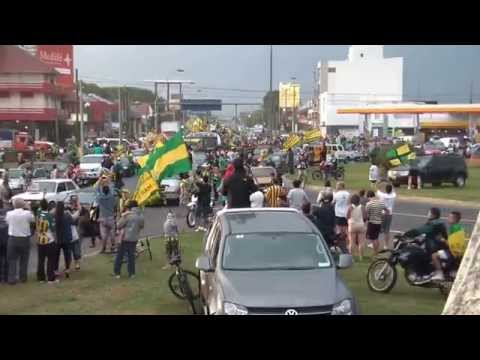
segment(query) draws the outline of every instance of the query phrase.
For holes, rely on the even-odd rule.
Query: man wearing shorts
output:
[[[367,198],[369,201],[366,206],[367,224],[367,240],[372,242],[373,247],[375,256],[377,255],[379,250],[379,237],[382,225],[384,212],[388,211],[384,202],[376,197],[374,192],[370,190],[367,193]]]
[[[335,207],[335,215],[336,219],[337,233],[347,236],[347,227],[348,226],[347,219],[347,213],[349,202],[350,195],[348,191],[345,190],[345,184],[342,182],[338,182],[336,188],[337,191],[334,194],[333,199],[333,203]]]
[[[380,200],[384,202],[387,210],[384,215],[382,223],[382,227],[381,231],[384,236],[384,248],[387,249],[392,248],[390,233],[394,204],[395,204],[396,194],[393,190],[392,184],[387,184],[384,192],[377,190],[377,196]]]

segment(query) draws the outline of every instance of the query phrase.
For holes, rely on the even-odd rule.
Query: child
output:
[[[372,163],[369,170],[369,180],[371,184],[372,188],[376,188],[376,185],[379,179],[379,171],[378,166]]]

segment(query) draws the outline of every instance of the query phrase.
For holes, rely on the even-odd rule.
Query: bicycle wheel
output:
[[[187,275],[182,270],[177,276],[177,277],[179,281],[180,288],[182,292],[185,296],[185,298],[188,302],[191,308],[194,315],[197,313],[195,306],[195,301],[193,292],[192,288],[189,283]]]
[[[193,228],[196,226],[196,217],[195,210],[192,210],[192,209],[188,211],[186,218],[186,222],[188,227]]]
[[[319,170],[315,170],[312,172],[312,176],[313,180],[322,180],[323,176],[322,172]]]
[[[182,270],[185,280],[183,281],[189,284],[189,288],[192,293],[192,299],[195,300],[199,298],[200,294],[199,288],[199,284],[200,280],[198,275],[188,270]],[[182,300],[186,300],[186,295],[184,294],[184,290],[185,286],[181,286],[179,277],[176,273],[172,273],[169,278],[168,283],[170,289],[173,294],[178,298]]]
[[[152,261],[153,259],[152,253],[149,240],[150,239],[146,238],[146,245],[150,260]]]

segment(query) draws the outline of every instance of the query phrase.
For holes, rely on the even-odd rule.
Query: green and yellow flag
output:
[[[181,132],[178,132],[161,146],[156,148],[150,155],[140,171],[140,175],[148,171],[152,173],[153,178],[158,181],[164,178],[173,176],[180,173],[189,172],[192,168],[188,152]]]
[[[285,150],[287,150],[294,147],[298,144],[299,144],[301,140],[299,136],[295,134],[290,134],[290,135],[285,142],[283,146]]]
[[[319,129],[316,129],[309,131],[304,134],[303,141],[304,143],[308,143],[322,139],[322,135],[320,130]]]
[[[160,190],[157,181],[152,177],[151,173],[147,171],[142,174],[139,178],[136,191],[133,197],[133,199],[137,201],[137,203],[141,206],[156,192]]]

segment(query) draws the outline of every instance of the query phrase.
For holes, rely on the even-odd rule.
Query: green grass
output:
[[[480,199],[480,168],[469,167],[469,177],[464,188],[458,188],[450,184],[445,183],[438,187],[433,187],[430,183],[420,190],[408,190],[404,184],[396,190],[399,195],[433,198],[455,200],[479,203]],[[351,163],[346,165],[345,170],[345,182],[347,189],[352,190],[369,189],[370,185],[368,178],[369,163]],[[308,173],[306,184],[311,185],[323,186],[323,181],[317,181],[313,180],[309,171]]]
[[[124,278],[117,280],[111,277],[113,263],[110,255],[99,255],[85,259],[81,271],[73,274],[72,278],[55,285],[39,284],[35,282],[34,276],[30,275],[30,282],[13,286],[3,285],[0,289],[3,296],[0,297],[0,314],[109,314],[113,315],[134,314],[191,314],[187,303],[176,298],[170,293],[167,283],[171,271],[160,269],[164,265],[163,250],[163,239],[152,240],[153,262],[144,254],[137,261],[137,279],[131,280]],[[350,288],[357,297],[362,314],[440,314],[445,303],[438,290],[417,288],[408,286],[403,278],[403,272],[399,271],[397,286],[388,294],[379,294],[371,292],[367,287],[366,274],[369,264],[365,259],[363,263],[356,262],[351,269],[341,270],[341,274]],[[197,233],[181,234],[185,268],[193,269],[194,259],[200,251],[202,235]],[[126,272],[125,264],[121,271]]]
[[[136,271],[136,279],[129,280],[126,275],[126,263],[122,267],[122,278],[118,280],[109,275],[113,272],[113,256],[101,254],[84,259],[81,271],[73,273],[70,279],[62,281],[58,284],[40,284],[35,281],[35,274],[30,274],[28,283],[14,286],[4,285],[0,286],[0,314],[145,314],[190,314],[188,304],[176,298],[170,291],[168,287],[168,278],[174,270],[162,270],[161,266],[165,265],[163,239],[151,240],[153,262],[149,259],[147,254],[142,254],[137,258]],[[182,234],[183,261],[185,269],[193,269],[195,257],[198,253],[201,245],[201,237],[195,233]]]

